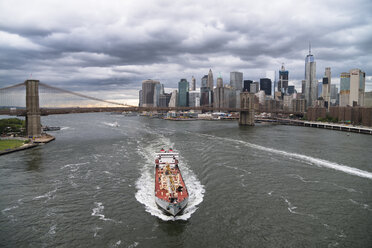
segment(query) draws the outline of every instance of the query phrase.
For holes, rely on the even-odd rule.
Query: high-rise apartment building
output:
[[[318,82],[316,78],[316,63],[314,57],[311,53],[311,49],[309,46],[309,54],[306,56],[305,61],[305,97],[306,103],[308,107],[314,105],[316,100],[317,100],[317,86]]]
[[[178,101],[178,94],[177,90],[173,90],[169,103],[169,107],[177,107]]]
[[[350,106],[354,106],[354,104],[361,106],[364,106],[365,83],[365,72],[364,72],[359,69],[351,69],[350,72],[350,95],[349,104]]]
[[[328,108],[329,108],[330,104],[331,86],[331,69],[330,67],[326,67],[325,70],[325,76],[323,77],[322,88],[322,97],[324,101],[325,107]]]
[[[213,74],[211,69],[210,68],[207,78],[207,87],[211,90],[213,90],[214,84]]]
[[[252,80],[244,80],[243,91],[245,91],[250,92],[250,87],[253,82]]]
[[[231,87],[235,88],[235,89],[240,91],[242,90],[243,78],[243,73],[239,72],[230,72],[230,83]]]
[[[271,95],[271,90],[272,84],[271,79],[265,78],[261,78],[260,81],[260,90],[264,91],[265,93],[265,95]]]
[[[192,107],[199,107],[200,105],[200,91],[189,91],[189,106]]]
[[[353,106],[355,105],[364,106],[365,81],[365,72],[364,72],[359,69],[351,69],[348,74],[345,72],[341,73],[340,78],[340,106]]]
[[[221,76],[221,74],[217,79],[217,87],[223,87],[223,80]]]
[[[178,98],[178,106],[181,107],[186,107],[188,106],[189,96],[189,82],[185,79],[181,79],[179,83],[178,84],[178,93],[179,91]]]
[[[281,70],[279,72],[278,90],[278,91],[284,93],[287,91],[288,85],[289,72],[286,70],[285,69],[284,64],[282,64]]]
[[[154,105],[154,95],[155,97],[157,96],[155,90],[156,85],[160,85],[160,83],[161,82],[149,79],[148,80],[144,80],[142,83],[142,106],[145,107],[153,107]],[[159,89],[159,93],[160,95],[160,91]]]
[[[250,89],[250,93],[258,93],[259,91],[259,83],[257,82],[253,82],[252,84],[251,82]]]
[[[196,89],[196,80],[194,76],[192,76],[191,82],[191,86],[190,91],[195,91]]]
[[[335,106],[337,101],[338,89],[336,86],[337,85],[332,84],[331,87],[330,100],[330,104],[333,106]]]
[[[200,95],[200,106],[208,106],[210,104],[211,100],[211,91],[209,87],[208,86],[208,75],[204,75],[201,80]]]
[[[340,74],[340,101],[339,105],[341,106],[345,106],[349,105],[350,89],[350,73],[344,72]]]

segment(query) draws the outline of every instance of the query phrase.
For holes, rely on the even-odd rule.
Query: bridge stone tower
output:
[[[26,128],[27,136],[30,137],[30,136],[35,137],[40,137],[41,135],[41,122],[40,118],[39,97],[39,80],[27,80],[25,81],[26,89]]]
[[[240,92],[241,108],[239,121],[239,125],[245,125],[254,126],[255,115],[254,110],[254,97],[255,97],[254,93],[242,92],[241,94]]]

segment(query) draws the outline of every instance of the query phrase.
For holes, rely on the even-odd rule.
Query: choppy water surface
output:
[[[140,117],[129,117],[105,114],[75,114],[42,117],[43,124],[51,126],[61,126],[62,130],[54,133],[57,139],[52,143],[32,149],[0,157],[0,247],[7,247],[251,247],[372,247],[372,204],[372,136],[351,133],[349,137],[343,132],[299,127],[264,125],[239,128],[236,122],[212,122],[208,121],[176,122]],[[190,194],[190,201],[183,214],[174,218],[166,215],[155,206],[153,190],[153,171],[154,153],[163,148],[174,147],[180,154],[180,166]]]

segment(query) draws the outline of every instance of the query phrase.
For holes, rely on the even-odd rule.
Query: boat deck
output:
[[[170,175],[163,163],[156,167],[155,172],[155,196],[165,201],[170,202],[170,198],[173,196],[176,200],[176,202],[181,202],[187,198],[188,198],[188,194],[187,189],[179,169],[178,166],[172,165],[170,168]],[[179,191],[177,190],[180,185],[183,189]],[[172,186],[172,182],[173,180],[173,188]]]

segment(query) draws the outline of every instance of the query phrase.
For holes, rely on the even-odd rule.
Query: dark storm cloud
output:
[[[304,59],[308,51],[308,41],[312,43],[312,51],[317,61],[317,73],[320,78],[326,65],[332,67],[332,75],[337,78],[339,73],[356,67],[360,68],[370,75],[372,66],[369,56],[372,52],[372,19],[369,11],[372,7],[371,1],[263,1],[259,2],[241,1],[230,1],[228,4],[222,1],[185,2],[173,1],[126,1],[122,2],[112,1],[107,2],[97,1],[41,1],[1,1],[0,6],[0,87],[24,80],[30,74],[45,82],[62,87],[79,90],[97,90],[102,89],[113,90],[117,87],[139,88],[141,80],[149,78],[159,79],[169,87],[175,87],[180,78],[195,76],[198,80],[212,68],[214,72],[220,72],[227,84],[230,71],[240,70],[254,80],[265,76],[265,70],[278,70],[283,62],[290,73],[290,80],[301,81],[304,73]]]

